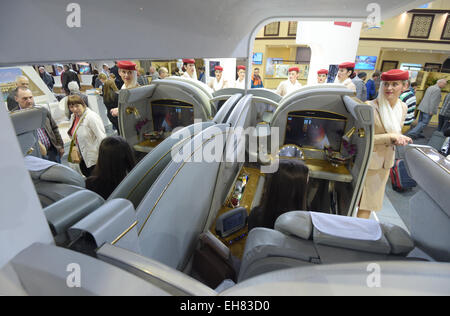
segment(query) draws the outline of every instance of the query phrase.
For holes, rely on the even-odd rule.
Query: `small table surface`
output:
[[[329,161],[320,159],[304,159],[305,163],[308,167],[310,171],[310,176],[313,178],[323,179],[328,180],[342,182],[351,182],[354,178],[345,165],[339,165],[336,167],[332,165]]]

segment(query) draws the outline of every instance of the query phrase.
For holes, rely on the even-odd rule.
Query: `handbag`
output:
[[[76,136],[77,131],[83,120],[85,116],[85,112],[84,114],[80,120],[74,133],[72,136],[72,140],[70,146],[68,158],[68,162],[76,164],[80,163],[82,159],[82,156],[80,152],[76,143],[77,135]]]
[[[78,149],[78,146],[72,142],[71,144],[69,156],[68,157],[68,161],[75,164],[79,164],[81,161],[81,155]]]

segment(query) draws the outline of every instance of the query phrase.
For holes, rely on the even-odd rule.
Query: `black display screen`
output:
[[[342,137],[344,134],[346,123],[346,118],[340,115],[328,112],[314,111],[299,111],[297,112],[292,112],[288,114],[285,138],[285,144],[294,144],[303,147],[308,147],[321,150],[327,147],[335,151],[340,151]]]
[[[189,104],[183,102],[172,100],[160,100],[160,101],[152,103],[152,111],[154,131],[172,132],[174,128],[188,126],[194,123],[194,113],[193,106]]]
[[[230,216],[223,220],[223,231],[226,232],[230,231],[236,228],[237,227],[241,226],[246,223],[244,223],[245,219],[242,212],[240,212]]]

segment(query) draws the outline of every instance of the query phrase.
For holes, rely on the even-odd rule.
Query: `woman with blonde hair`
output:
[[[97,78],[95,84],[94,88],[102,88],[102,86],[103,86],[105,82],[108,78],[104,73],[100,73]]]
[[[358,217],[365,218],[369,218],[372,211],[377,211],[382,209],[386,183],[388,179],[390,168],[393,167],[395,159],[395,146],[404,146],[413,142],[410,138],[401,134],[402,127],[406,117],[407,109],[406,104],[401,101],[399,97],[402,92],[407,86],[407,82],[409,75],[408,71],[394,69],[382,74],[379,94],[376,100],[368,101],[367,104],[371,105],[374,109],[374,146],[372,154],[369,161],[369,169],[367,173],[364,185],[358,213]]]
[[[97,162],[98,156],[98,152],[101,141],[106,137],[105,131],[102,120],[98,114],[88,108],[80,96],[76,95],[68,95],[67,105],[72,113],[70,121],[70,127],[68,131],[68,134],[72,140],[70,148],[68,161],[74,163],[79,163],[81,171],[84,176],[89,177]]]

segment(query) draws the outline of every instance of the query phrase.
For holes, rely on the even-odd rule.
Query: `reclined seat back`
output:
[[[183,146],[197,133],[214,124],[213,122],[201,122],[186,127],[175,133],[166,139],[143,158],[123,180],[111,194],[108,199],[109,200],[120,198],[127,199],[132,202],[135,208],[137,208],[143,198],[159,175],[171,160],[171,151]]]
[[[220,140],[214,150],[222,155],[224,147],[227,129],[225,124],[218,124],[208,128],[194,138],[179,152],[183,154],[170,162],[141,202],[137,210],[137,225],[140,248],[143,255],[179,270],[183,270],[190,258],[198,241],[199,236],[205,229],[220,164],[220,161],[208,161],[208,157],[204,156],[212,147],[215,141]]]

